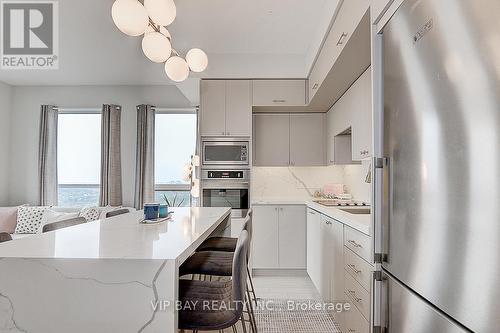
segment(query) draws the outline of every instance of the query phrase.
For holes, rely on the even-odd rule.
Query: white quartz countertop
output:
[[[272,199],[268,200],[262,200],[253,202],[253,205],[304,205],[342,223],[367,235],[371,236],[372,230],[372,222],[370,214],[352,214],[341,210],[335,207],[328,207],[317,203],[311,200],[277,200]],[[370,207],[363,206],[357,208],[368,208]],[[356,207],[342,207],[345,208],[351,208],[356,209]]]
[[[91,259],[153,259],[170,260],[185,257],[187,252],[192,253],[230,214],[230,208],[214,208],[186,207],[172,209],[174,213],[172,219],[155,225],[147,225],[139,223],[143,215],[142,211],[125,214],[103,220],[87,223],[51,232],[6,242],[0,244],[0,257],[31,258]]]

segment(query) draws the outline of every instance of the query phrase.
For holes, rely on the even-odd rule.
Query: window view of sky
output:
[[[190,162],[190,157],[195,153],[196,141],[196,114],[157,114],[155,120],[155,184],[186,184],[182,179],[182,170],[184,165]]]
[[[101,128],[101,114],[59,114],[58,119],[58,184],[99,184],[100,180]]]

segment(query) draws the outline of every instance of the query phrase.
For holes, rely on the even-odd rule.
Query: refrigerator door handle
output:
[[[388,303],[389,303],[388,299],[389,295],[387,288],[387,281],[383,274],[384,273],[380,270],[373,272],[373,321],[372,326],[371,333],[389,333],[387,322],[388,324],[388,310],[389,312]]]
[[[373,207],[374,221],[374,259],[375,263],[387,262],[388,250],[388,234],[389,212],[390,185],[389,182],[389,158],[374,158],[373,162],[374,170],[374,203]]]

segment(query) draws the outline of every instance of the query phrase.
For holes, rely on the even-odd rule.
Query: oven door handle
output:
[[[249,187],[249,182],[239,182],[235,183],[233,182],[229,184],[230,183],[220,182],[210,182],[210,184],[204,183],[201,184],[202,189],[248,189]]]

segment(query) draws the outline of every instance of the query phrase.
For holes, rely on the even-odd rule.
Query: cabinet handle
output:
[[[361,248],[362,246],[363,245],[359,244],[353,240],[348,240],[348,243],[352,244],[353,246],[357,248]]]
[[[325,221],[327,225],[332,225],[332,222],[330,221]]]
[[[348,268],[349,266],[356,274],[360,274],[361,272],[361,270],[357,270],[355,265],[353,264],[348,264]]]
[[[318,88],[318,83],[315,83],[312,88],[314,90]]]
[[[224,135],[225,135],[225,134],[224,130],[221,134]]]
[[[354,329],[348,328],[348,332],[350,333],[354,333],[357,331]]]
[[[336,45],[338,46],[343,44],[344,40],[348,35],[346,32],[343,32],[338,41]]]
[[[284,103],[287,101],[283,99],[275,99],[271,101],[274,103]]]
[[[362,299],[358,297],[356,297],[356,292],[352,290],[348,290],[348,291],[353,297],[356,302],[361,303]]]

